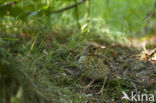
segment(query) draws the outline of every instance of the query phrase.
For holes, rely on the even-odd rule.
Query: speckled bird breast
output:
[[[81,66],[84,71],[85,72],[86,72],[88,77],[92,79],[98,79],[103,78],[109,74],[110,70],[109,70],[107,65],[105,64],[104,63],[104,58],[100,57],[100,58],[97,56],[93,56],[89,55],[87,56],[81,56],[79,60],[79,62]]]

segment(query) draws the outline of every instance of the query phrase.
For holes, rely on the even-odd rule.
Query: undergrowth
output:
[[[1,63],[0,61],[1,69],[1,99],[3,103],[11,102],[12,103],[31,103],[48,102],[58,102],[67,103],[72,102],[74,103],[87,102],[87,98],[81,91],[83,87],[79,83],[84,75],[81,71],[77,62],[78,57],[82,51],[82,48],[93,42],[97,42],[101,44],[106,44],[118,40],[123,41],[124,36],[119,32],[111,31],[108,26],[104,28],[105,24],[97,25],[96,28],[91,28],[97,20],[90,21],[90,25],[88,25],[84,28],[80,30],[73,30],[68,27],[56,28],[51,25],[47,26],[45,23],[41,24],[40,22],[34,21],[29,20],[29,23],[14,19],[14,18],[7,17],[2,21],[1,30],[1,40],[4,44],[2,42],[0,48],[1,52]],[[103,25],[103,29],[99,27]],[[9,98],[7,102],[5,98]],[[117,33],[119,35],[113,35]],[[122,42],[118,42],[119,44]]]
[[[100,14],[107,19],[105,20],[100,17],[94,17],[82,19],[79,21],[82,27],[80,28],[77,27],[77,22],[72,22],[73,18],[70,20],[71,17],[64,13],[60,20],[53,19],[49,18],[41,17],[40,18],[36,17],[30,18],[25,22],[9,16],[5,16],[1,21],[0,26],[0,103],[87,103],[88,100],[94,100],[100,97],[90,98],[90,96],[82,92],[84,84],[83,78],[85,81],[84,74],[81,70],[77,62],[83,48],[89,44],[95,42],[102,45],[117,44],[122,44],[126,45],[130,42],[126,38],[126,32],[131,33],[133,28],[139,29],[145,24],[138,24],[142,26],[137,27],[138,22],[131,22],[136,17],[129,18],[129,14],[133,15],[137,14],[140,18],[144,14],[139,14],[136,10],[135,14],[130,14],[133,12],[136,5],[134,5],[129,12],[124,11],[120,10],[119,12],[112,8],[112,2],[109,2],[108,9],[111,10]],[[112,101],[114,101],[121,96],[121,91],[125,89],[121,87],[125,85],[125,81],[112,80],[107,85],[106,91],[102,97],[101,101],[105,103],[107,99],[111,94]],[[108,12],[114,11],[114,15],[120,12],[127,12],[121,16],[117,16],[117,20],[112,18],[113,15]],[[124,18],[124,20],[117,21],[121,18]],[[119,7],[118,2],[115,7]],[[94,90],[100,87],[96,86]],[[112,88],[108,89],[110,86],[114,86]],[[131,26],[135,26],[128,30]],[[144,7],[141,6],[139,10]],[[144,11],[148,11],[145,8]],[[108,26],[108,21],[110,23]],[[129,22],[126,22],[127,19]],[[123,25],[119,24],[123,23]]]

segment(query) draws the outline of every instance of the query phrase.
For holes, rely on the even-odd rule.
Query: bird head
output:
[[[83,51],[82,55],[94,55],[98,54],[98,53],[102,48],[103,50],[103,47],[99,45],[95,44],[91,44],[87,46]]]

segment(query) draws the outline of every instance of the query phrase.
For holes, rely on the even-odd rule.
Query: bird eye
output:
[[[97,50],[96,49],[94,46],[93,50]]]

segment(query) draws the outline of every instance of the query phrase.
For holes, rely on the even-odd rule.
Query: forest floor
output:
[[[121,45],[107,44],[107,47],[105,44],[107,51],[109,48],[109,52],[107,60],[108,62],[108,66],[111,71],[105,86],[104,93],[101,95],[97,95],[97,93],[100,89],[102,85],[103,81],[102,79],[100,80],[95,81],[90,88],[84,91],[84,87],[88,84],[90,83],[91,79],[89,79],[83,71],[77,65],[65,66],[66,69],[65,76],[69,76],[69,79],[74,79],[75,81],[76,87],[72,85],[71,91],[82,94],[88,99],[88,103],[121,103],[122,95],[123,97],[123,92],[125,92],[129,95],[131,95],[132,90],[135,94],[140,92],[139,96],[142,93],[153,94],[155,97],[156,83],[155,73],[156,71],[156,64],[154,54],[156,52],[154,48],[153,51],[149,51],[139,50],[137,48],[129,46],[129,47]],[[77,51],[73,50],[71,51],[67,51],[68,56],[71,56],[72,61],[79,61],[74,57],[79,58],[78,54],[83,51]],[[124,103],[128,103],[127,99],[122,101]],[[57,63],[56,64],[60,65],[64,66],[63,65],[58,63],[63,63],[57,61]],[[61,57],[62,59],[65,57]]]
[[[36,27],[36,25],[30,25],[18,28],[18,31],[10,31],[15,29],[4,29],[1,34],[0,45],[0,54],[1,58],[0,63],[1,67],[5,68],[4,71],[8,70],[1,75],[6,75],[2,78],[7,82],[3,82],[2,90],[7,91],[2,95],[7,97],[11,94],[12,97],[10,97],[11,101],[19,101],[15,103],[21,103],[22,100],[28,103],[37,103],[41,102],[52,103],[120,103],[124,92],[130,95],[133,90],[136,93],[143,93],[152,94],[156,95],[155,87],[156,81],[155,75],[156,71],[156,67],[155,58],[156,50],[152,47],[155,47],[155,42],[149,47],[153,48],[146,48],[141,49],[137,47],[131,45],[126,43],[122,43],[115,35],[116,41],[107,40],[105,36],[103,39],[101,35],[95,35],[95,33],[82,33],[75,31],[65,30],[67,29],[55,30],[55,29],[51,32],[43,26]],[[111,71],[106,82],[103,94],[100,95],[96,94],[100,89],[104,80],[97,80],[93,83],[91,87],[84,91],[84,87],[91,81],[82,70],[78,62],[80,55],[85,47],[91,43],[96,43],[106,47],[105,49],[110,51],[107,56],[108,66]],[[129,103],[129,100],[123,100],[123,103]],[[23,93],[23,97],[19,97],[22,95],[19,95]],[[10,67],[15,69],[9,69]],[[139,44],[135,42],[134,44]],[[8,93],[8,88],[10,88]]]

